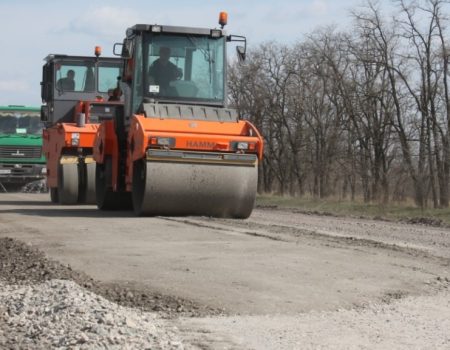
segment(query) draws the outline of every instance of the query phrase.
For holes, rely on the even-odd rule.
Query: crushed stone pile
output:
[[[0,280],[0,348],[15,349],[38,349],[61,348],[94,349],[184,349],[183,345],[177,338],[175,329],[167,327],[155,314],[120,306],[79,286],[72,281],[62,280],[51,280],[40,284],[24,285],[17,284],[12,285]]]

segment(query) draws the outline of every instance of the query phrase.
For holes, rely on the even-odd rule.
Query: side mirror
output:
[[[245,61],[246,57],[246,50],[244,46],[237,46],[236,49],[239,61],[241,62]]]
[[[43,105],[41,106],[40,117],[42,122],[47,122],[49,118],[49,107],[47,105]]]
[[[41,86],[41,95],[42,101],[47,102],[52,100],[53,98],[53,70],[55,66],[53,62],[47,64],[43,66],[43,69],[42,80],[40,84]]]
[[[113,47],[113,51],[114,55],[119,56],[123,58],[131,58],[131,56],[133,41],[129,39],[125,39],[122,43],[115,43]]]
[[[42,101],[47,101],[47,96],[48,98],[47,94],[46,87],[44,83],[45,82],[42,82],[40,83],[41,87],[41,97]]]
[[[123,51],[123,44],[121,43],[115,43],[113,46],[113,54],[116,56],[121,56]]]
[[[243,46],[236,46],[236,49],[238,57],[239,62],[241,62],[245,61],[246,57],[246,52],[247,44],[246,37],[237,35],[230,35],[228,36],[227,37],[227,42],[238,42],[243,43]]]

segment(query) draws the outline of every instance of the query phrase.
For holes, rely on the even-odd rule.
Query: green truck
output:
[[[44,178],[46,171],[46,161],[42,149],[42,132],[43,124],[40,119],[40,108],[11,105],[7,106],[0,106],[0,191],[16,190],[28,183]]]

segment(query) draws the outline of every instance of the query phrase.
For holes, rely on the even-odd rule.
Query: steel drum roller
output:
[[[133,204],[135,212],[139,215],[199,215],[221,217],[248,218],[253,208],[257,189],[257,162],[251,165],[219,164],[140,160],[135,162],[133,173]]]

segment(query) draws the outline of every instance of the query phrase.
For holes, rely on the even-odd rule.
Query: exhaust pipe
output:
[[[80,113],[77,115],[77,119],[76,121],[77,127],[84,127],[86,122],[86,117],[85,113]]]

